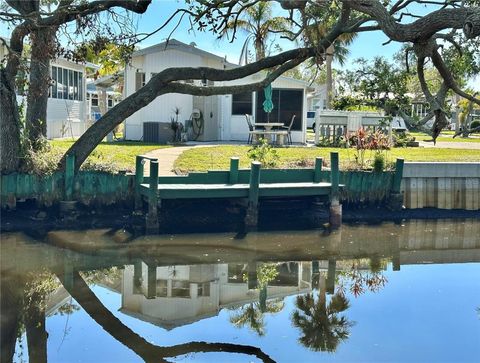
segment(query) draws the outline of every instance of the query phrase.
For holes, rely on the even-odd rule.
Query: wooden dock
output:
[[[148,202],[147,228],[149,232],[157,232],[159,227],[158,216],[158,210],[161,206],[161,201],[167,199],[201,199],[222,198],[226,199],[243,198],[247,203],[247,211],[245,221],[247,227],[256,227],[258,220],[258,203],[261,198],[282,198],[310,196],[329,200],[331,205],[331,224],[336,225],[341,224],[341,206],[339,202],[340,189],[344,186],[339,184],[339,160],[337,152],[331,152],[331,170],[327,173],[322,172],[323,158],[316,158],[314,167],[309,169],[261,169],[261,163],[254,161],[251,165],[251,169],[239,169],[239,158],[232,158],[230,162],[230,169],[223,171],[211,171],[200,173],[191,173],[185,176],[158,176],[158,159],[141,156],[137,156],[136,165],[136,209],[141,209],[144,196]],[[150,162],[150,169],[149,176],[144,177],[144,166],[145,162]],[[327,176],[330,180],[325,180]]]

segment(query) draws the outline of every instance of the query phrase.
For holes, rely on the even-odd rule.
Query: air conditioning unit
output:
[[[172,141],[173,137],[173,131],[170,126],[170,123],[166,122],[143,122],[143,141],[145,142],[154,143],[165,144]]]

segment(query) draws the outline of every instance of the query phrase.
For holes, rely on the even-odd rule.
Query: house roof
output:
[[[225,61],[226,64],[232,66],[238,66],[234,64],[226,61],[226,58],[217,55],[203,50],[196,47],[195,43],[186,44],[175,39],[170,39],[170,40],[139,50],[133,53],[132,56],[139,56],[169,50],[176,50],[181,51],[186,53],[195,54],[201,56],[207,57],[221,61]]]
[[[167,42],[163,42],[137,51],[132,54],[132,57],[155,53],[156,52],[161,52],[167,50],[176,50],[188,53],[211,58],[217,60],[224,61],[226,65],[233,68],[236,67],[240,67],[239,65],[226,61],[226,58],[217,55],[203,50],[196,47],[195,43],[187,44],[182,42],[175,39],[171,39]],[[281,76],[277,78],[280,80],[284,80],[300,84],[311,91],[313,91],[313,87],[309,87],[309,82],[301,80],[286,76]]]

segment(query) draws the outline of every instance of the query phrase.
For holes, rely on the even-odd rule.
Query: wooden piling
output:
[[[395,210],[401,210],[403,207],[403,196],[400,191],[402,178],[403,177],[404,159],[398,159],[396,161],[395,172],[392,185],[391,193],[387,204],[390,209]]]
[[[134,266],[133,286],[133,294],[140,294],[141,292],[142,278],[142,262],[141,260],[137,260],[138,261],[135,261],[133,266]]]
[[[314,173],[314,177],[313,182],[318,183],[321,181],[321,175],[323,160],[323,158],[319,157],[318,156],[315,160]]]
[[[247,285],[249,290],[256,289],[258,286],[257,266],[257,263],[254,261],[250,261],[252,262],[248,262],[248,274],[247,272],[248,277],[248,281]]]
[[[340,175],[339,170],[339,157],[338,152],[331,152],[331,183],[330,206],[330,216],[329,220],[332,227],[337,227],[341,225],[342,221],[342,206],[339,200],[339,179]]]
[[[152,299],[156,298],[157,292],[157,268],[156,264],[153,264],[149,263],[148,266],[147,287],[147,299]]]
[[[237,157],[232,157],[230,160],[230,164],[229,183],[231,184],[235,184],[238,182],[239,168],[239,158]]]
[[[159,168],[157,159],[151,159],[150,162],[149,188],[149,192],[148,201],[149,204],[148,209],[148,213],[146,219],[146,230],[147,234],[153,234],[158,233],[159,226],[158,217],[158,203],[159,205],[158,196],[158,172]]]
[[[326,285],[326,289],[327,293],[332,294],[334,294],[335,290],[335,286],[336,266],[336,260],[334,259],[329,259],[328,262],[328,269]]]
[[[144,158],[141,156],[137,155],[136,157],[135,178],[135,210],[138,211],[142,209],[142,197],[140,193],[140,186],[143,182],[144,178]]]
[[[261,163],[256,161],[251,163],[251,168],[249,184],[249,190],[248,203],[246,215],[245,219],[245,223],[247,227],[253,228],[257,227],[258,221],[258,203],[259,195],[260,173]]]

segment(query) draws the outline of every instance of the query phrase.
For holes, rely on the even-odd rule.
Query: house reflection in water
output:
[[[204,318],[216,315],[222,308],[251,302],[259,300],[259,291],[256,279],[258,263],[233,264],[201,265],[150,267],[142,261],[134,265],[125,266],[122,281],[122,305],[120,310],[126,314],[168,329],[172,329]],[[268,299],[277,298],[310,291],[312,286],[312,262],[285,262],[274,266],[279,273],[274,279],[268,282],[267,293]]]

